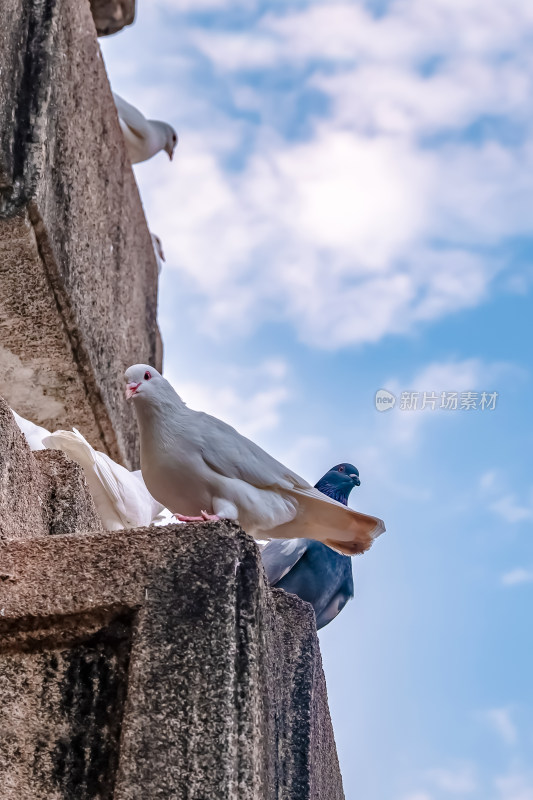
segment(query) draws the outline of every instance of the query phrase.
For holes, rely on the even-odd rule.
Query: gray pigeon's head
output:
[[[127,382],[126,393],[126,398],[128,399],[141,397],[150,398],[156,397],[162,388],[162,384],[167,384],[166,381],[155,368],[149,365],[141,364],[137,364],[128,368],[125,373],[125,377]]]
[[[178,142],[178,137],[176,132],[172,126],[165,122],[157,120],[158,121],[151,121],[159,130],[161,132],[164,144],[163,143],[163,148],[168,155],[170,160],[172,161],[174,152]]]

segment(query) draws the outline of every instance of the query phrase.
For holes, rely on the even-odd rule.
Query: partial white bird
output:
[[[171,161],[178,141],[178,137],[173,127],[168,123],[157,120],[147,120],[140,111],[115,93],[113,95],[118,114],[120,124],[125,140],[126,146],[132,165],[149,159],[162,150],[166,151]]]
[[[31,451],[44,450],[43,438],[50,435],[50,432],[43,427],[39,426],[17,414],[12,408],[11,411],[19,428],[24,435],[27,441]]]
[[[131,472],[103,453],[95,450],[76,429],[72,431],[57,431],[44,438],[43,443],[47,449],[57,449],[63,451],[83,468],[89,489],[105,530],[116,530],[147,526],[160,514],[164,507],[151,496],[145,485],[141,473]]]
[[[152,244],[158,268],[158,273],[161,273],[163,262],[165,262],[165,258],[163,250],[162,243],[160,237],[153,233],[151,233]]]
[[[134,400],[140,432],[142,474],[149,491],[182,521],[197,521],[223,518],[238,520],[242,528],[255,538],[303,538],[316,539],[347,555],[364,552],[385,529],[382,520],[355,511],[323,494],[227,424],[207,414],[189,409],[166,380],[151,366],[137,364],[126,371],[126,397]]]

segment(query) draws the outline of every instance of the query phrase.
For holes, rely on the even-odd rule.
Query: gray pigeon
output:
[[[382,520],[355,511],[323,494],[227,424],[207,414],[189,409],[166,380],[151,366],[139,364],[129,368],[125,374],[127,382],[126,397],[134,401],[140,433],[142,475],[151,494],[180,520],[186,522],[225,518],[238,521],[242,528],[255,538],[307,538],[320,540],[332,548],[348,555],[364,552],[385,529]]]
[[[157,120],[147,120],[140,111],[115,93],[113,95],[118,114],[120,124],[124,137],[127,151],[132,164],[141,162],[151,158],[163,149],[169,155],[169,159],[172,160],[178,137],[172,126],[165,122]]]

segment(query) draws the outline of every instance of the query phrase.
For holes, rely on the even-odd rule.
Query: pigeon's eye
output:
[[[151,379],[151,373],[148,371],[147,370],[144,374],[144,380],[146,380],[146,381]]]
[[[338,471],[341,473],[343,473],[345,471],[345,467],[341,465],[341,466],[338,467]]]

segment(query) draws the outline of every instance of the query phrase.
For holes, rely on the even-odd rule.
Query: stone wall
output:
[[[137,428],[123,397],[123,371],[129,364],[141,362],[161,367],[157,316],[157,267],[135,180],[127,156],[87,0],[5,0],[0,7],[0,329],[0,392],[19,413],[49,428],[78,426],[92,443],[129,467],[137,462]]]
[[[103,36],[110,35],[118,32],[124,27],[133,23],[135,16],[135,0],[90,0],[91,10],[98,35]]]

